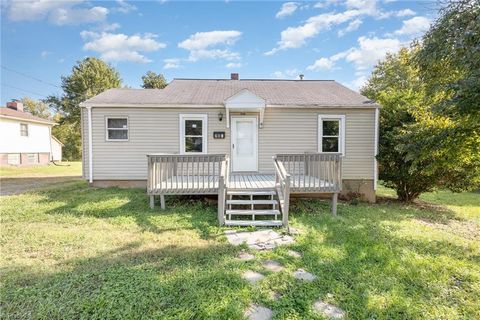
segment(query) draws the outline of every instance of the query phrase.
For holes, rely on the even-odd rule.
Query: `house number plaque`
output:
[[[217,131],[213,133],[213,138],[216,139],[225,139],[225,132],[223,131]]]

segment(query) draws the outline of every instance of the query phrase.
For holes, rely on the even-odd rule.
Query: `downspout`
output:
[[[93,141],[92,134],[92,113],[91,106],[87,106],[88,120],[88,145],[89,165],[89,184],[93,183],[93,152],[92,139]]]
[[[377,190],[378,170],[378,165],[376,156],[378,155],[379,132],[379,108],[375,108],[375,119],[374,146],[374,188],[375,192]]]

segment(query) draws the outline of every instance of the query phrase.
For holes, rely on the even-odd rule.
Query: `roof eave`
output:
[[[16,120],[24,122],[28,122],[39,123],[52,126],[57,125],[55,122],[53,122],[46,120],[45,121],[41,120],[31,119],[18,117],[6,115],[0,115],[0,118],[4,118],[9,119]]]

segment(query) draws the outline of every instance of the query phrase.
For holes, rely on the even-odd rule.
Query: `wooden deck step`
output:
[[[281,227],[282,225],[282,221],[272,220],[226,220],[225,223],[226,226],[268,226]]]
[[[270,190],[260,191],[240,191],[228,190],[227,193],[228,195],[237,196],[248,196],[250,195],[257,196],[276,195],[276,193],[274,190],[268,191]]]
[[[278,201],[276,200],[227,200],[226,202],[227,204],[236,205],[274,205],[278,204]]]
[[[246,215],[250,216],[255,215],[255,216],[260,215],[281,215],[281,212],[278,210],[226,210],[226,214],[229,215]]]

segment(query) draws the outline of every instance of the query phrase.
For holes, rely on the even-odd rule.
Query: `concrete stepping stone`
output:
[[[287,253],[288,256],[295,258],[301,258],[301,254],[293,250],[288,250]]]
[[[321,300],[317,300],[313,305],[313,309],[318,313],[319,313],[325,317],[332,319],[343,319],[345,316],[345,312],[341,309],[335,306],[325,302]]]
[[[247,310],[244,315],[247,319],[252,320],[268,320],[272,319],[273,315],[273,311],[270,309],[266,307],[259,305],[255,304],[251,304],[249,308]]]
[[[277,261],[273,260],[267,260],[263,262],[262,265],[266,270],[273,272],[279,272],[283,270],[284,268],[282,264]]]
[[[226,236],[229,243],[235,246],[239,246],[245,242],[250,249],[259,250],[270,250],[280,245],[286,245],[294,243],[294,238],[288,235],[283,235],[273,230],[261,230],[250,232],[237,232],[234,230],[228,230],[224,232]]]
[[[265,276],[257,272],[251,270],[247,270],[243,275],[243,278],[251,284],[254,284],[259,281],[263,279]]]
[[[242,251],[242,253],[241,251],[237,257],[237,259],[243,261],[248,261],[256,259],[254,255],[244,251]]]
[[[317,277],[314,275],[308,272],[303,269],[299,269],[294,272],[294,277],[297,279],[310,282],[316,279]]]

